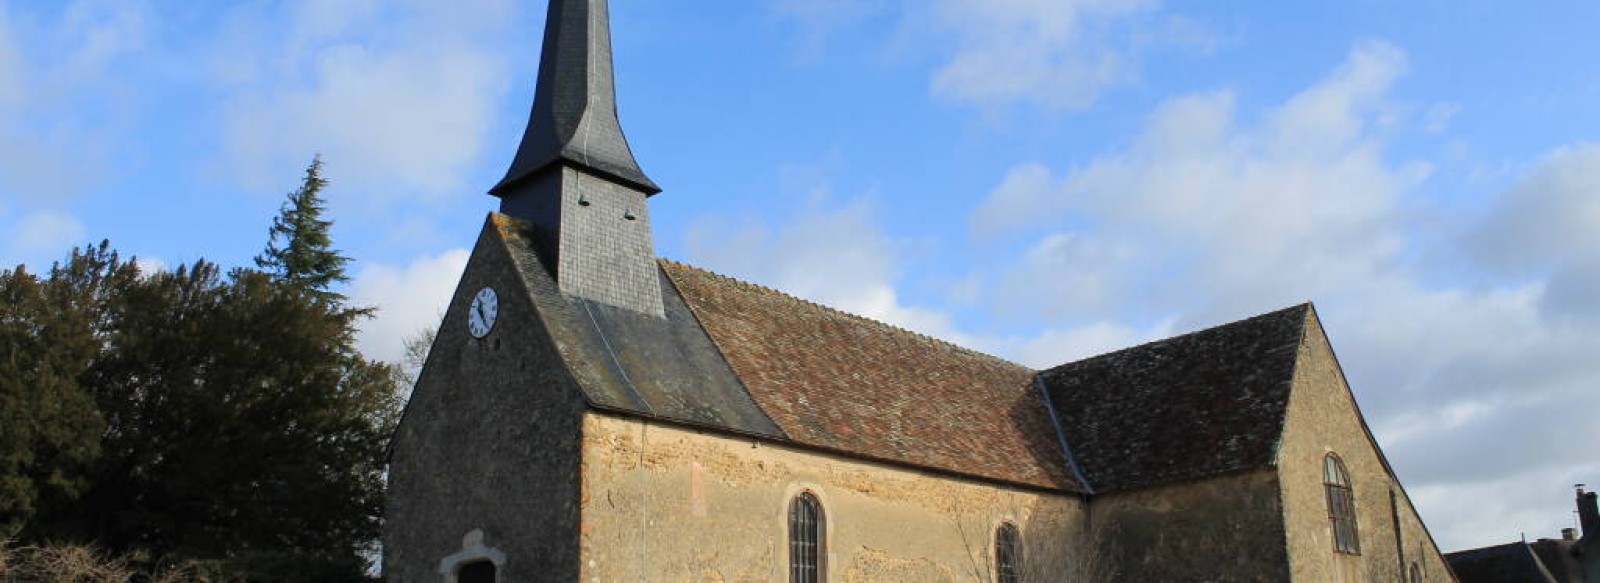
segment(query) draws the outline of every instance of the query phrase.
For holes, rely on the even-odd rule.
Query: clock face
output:
[[[495,291],[489,287],[483,287],[474,297],[469,309],[467,324],[469,333],[475,338],[484,338],[493,328],[497,319],[498,305],[498,299]]]

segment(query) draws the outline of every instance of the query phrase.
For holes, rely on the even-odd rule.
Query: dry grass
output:
[[[13,547],[8,544],[0,544],[0,583],[215,583],[226,580],[210,577],[194,565],[186,564],[159,569],[154,573],[143,571],[135,567],[128,557],[114,556],[90,547],[66,545],[35,547]]]

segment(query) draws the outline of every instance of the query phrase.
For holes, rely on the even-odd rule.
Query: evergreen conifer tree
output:
[[[90,486],[89,475],[99,452],[99,440],[105,426],[91,396],[77,381],[97,349],[89,314],[81,302],[65,301],[49,285],[19,266],[13,270],[0,270],[0,541],[16,537],[35,516],[72,504]]]
[[[145,275],[104,244],[75,252],[42,278],[20,269],[0,272],[0,540],[85,542],[162,561],[202,560],[245,575],[248,581],[325,583],[364,581],[383,512],[385,450],[401,406],[394,367],[364,358],[355,347],[355,324],[371,309],[349,306],[333,287],[345,279],[347,259],[331,248],[330,221],[323,218],[321,159],[315,159],[273,223],[269,245],[256,262],[263,270],[225,270],[205,261]]]
[[[318,154],[306,169],[301,186],[289,194],[270,228],[268,247],[254,260],[257,266],[277,279],[294,285],[320,301],[339,305],[345,298],[332,289],[334,285],[348,280],[345,269],[349,259],[333,249],[330,231],[331,221],[321,218],[326,206],[321,194],[328,182],[322,175],[323,161]]]

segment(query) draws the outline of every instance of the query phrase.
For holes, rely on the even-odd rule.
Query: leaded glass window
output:
[[[1330,454],[1325,459],[1325,486],[1330,520],[1334,535],[1335,548],[1339,553],[1360,554],[1359,536],[1352,485],[1347,471],[1341,460],[1336,455]]]
[[[1013,524],[1008,522],[1002,524],[996,532],[995,545],[995,553],[998,583],[1020,583],[1021,551],[1018,528]]]
[[[825,542],[823,536],[825,532],[821,504],[813,494],[806,492],[794,498],[789,508],[790,583],[819,583],[823,582],[822,567],[822,558],[825,552]]]

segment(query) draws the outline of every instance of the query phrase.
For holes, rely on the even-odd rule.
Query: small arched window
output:
[[[822,567],[822,558],[825,552],[824,529],[824,517],[819,500],[811,492],[804,492],[794,498],[789,509],[790,583],[819,583],[823,582]]]
[[[497,568],[491,561],[477,561],[461,566],[458,572],[456,582],[461,583],[497,583]]]
[[[1333,528],[1336,550],[1341,553],[1354,554],[1360,553],[1356,513],[1352,487],[1349,475],[1342,461],[1335,454],[1328,454],[1325,459],[1325,487],[1330,520]]]
[[[1019,538],[1019,532],[1016,526],[1009,522],[1005,522],[997,529],[995,539],[995,552],[998,583],[1019,583],[1022,559]]]
[[[1423,583],[1424,579],[1420,566],[1416,563],[1411,563],[1410,568],[1408,582],[1411,583]]]

